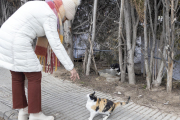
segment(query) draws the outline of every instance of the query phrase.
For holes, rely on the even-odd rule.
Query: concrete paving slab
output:
[[[176,120],[177,118],[177,116],[173,116],[172,115],[171,120]]]
[[[180,120],[180,117],[179,117],[175,120]]]
[[[168,114],[163,118],[161,119],[163,120],[170,120],[173,115],[172,114]]]
[[[49,74],[43,73],[42,82],[42,111],[47,115],[53,115],[55,118],[55,120],[86,120],[88,119],[90,114],[88,110],[87,110],[85,106],[87,100],[86,95],[93,92],[93,90],[82,87],[72,83],[72,82],[55,78]],[[170,119],[175,120],[177,117],[177,120],[179,119],[178,116],[170,114],[164,113],[156,109],[152,109],[147,107],[138,105],[132,102],[124,106],[121,106],[116,109],[108,119],[109,120],[141,120],[139,119],[146,120],[153,120],[156,118],[162,120]],[[12,102],[11,80],[11,76],[9,71],[2,68],[0,68],[0,82],[1,80],[0,89],[0,117],[2,117],[4,113],[6,119],[13,120],[17,120],[18,111],[16,110],[11,110]],[[118,102],[120,98],[112,97],[111,95],[107,94],[97,91],[96,94],[98,97],[105,98]],[[100,115],[98,115],[93,119],[96,120],[102,120],[104,116]],[[26,89],[26,93],[27,95],[27,91]]]

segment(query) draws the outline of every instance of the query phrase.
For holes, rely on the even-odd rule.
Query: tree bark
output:
[[[134,56],[136,44],[137,38],[137,29],[139,22],[139,18],[138,14],[136,19],[135,14],[135,8],[131,6],[131,14],[132,20],[133,32],[133,36],[131,44],[132,43],[131,47],[132,45],[131,57],[132,55],[131,63],[132,67],[130,68],[132,71],[131,75],[133,75],[131,76],[135,78],[132,80],[134,85],[136,82],[134,68]]]
[[[7,1],[6,0],[2,0],[1,2],[1,6],[2,16],[1,20],[2,24],[7,20],[9,15],[8,12],[8,8]]]
[[[155,15],[154,24],[154,28],[153,25],[151,14],[151,8],[149,2],[149,0],[148,1],[148,6],[149,10],[150,22],[151,29],[153,38],[153,42],[151,51],[150,66],[150,71],[152,76],[154,74],[152,74],[154,70],[154,66],[153,62],[154,58],[154,54],[156,42],[156,37],[157,23],[157,2],[158,1],[154,0],[154,9]],[[153,79],[153,76],[152,77]]]
[[[168,51],[169,56],[168,57],[168,72],[167,87],[167,92],[171,92],[172,90],[172,82],[173,68],[173,64],[174,64],[172,59],[174,58],[174,26],[175,28],[174,21],[174,13],[175,9],[174,4],[174,0],[171,0],[171,39],[169,39],[169,47],[171,47],[171,51]]]
[[[89,49],[87,53],[90,53],[86,56],[88,56],[87,60],[86,71],[86,75],[89,75],[90,74],[90,70],[91,60],[91,53]],[[90,23],[89,34],[88,39],[90,40],[91,39],[90,35],[91,31],[91,25]],[[89,45],[90,46],[90,42]],[[91,49],[92,48],[90,48],[90,49]]]
[[[13,13],[19,8],[21,4],[20,5],[21,1],[19,0],[14,1],[12,0],[0,0],[0,27],[12,14]],[[14,4],[15,1],[16,4]]]
[[[131,14],[132,14],[131,12],[132,6],[130,6],[129,0],[126,0],[125,3],[125,10],[124,8],[125,20],[126,33],[127,49],[127,62],[128,60],[127,66],[128,70],[129,84],[133,84],[137,83],[135,81],[134,64],[134,52],[133,43],[136,41],[132,41],[132,37],[130,36],[132,36],[131,32],[132,20],[131,21],[132,17]],[[133,31],[134,33],[134,28]]]
[[[88,49],[86,49],[84,57],[83,66],[83,72],[86,73],[86,66],[88,55]]]
[[[64,45],[67,52],[72,61],[74,61],[73,52],[73,42],[71,30],[71,21],[66,21],[64,24]]]
[[[92,54],[93,48],[96,32],[95,34],[96,30],[96,19],[97,5],[98,0],[94,0],[94,4],[93,17],[93,24],[92,37],[92,42],[91,40],[92,47],[90,47],[90,49],[89,53],[87,66],[86,75],[89,75],[90,73],[90,69]],[[95,60],[94,63],[95,65]]]
[[[169,16],[169,11],[170,9],[169,4],[170,6],[169,0],[165,0],[166,8],[165,19],[166,17],[166,40],[168,45],[170,45],[170,28],[169,21],[170,23]],[[168,51],[168,62],[167,77],[167,87],[166,85],[167,89],[167,92],[171,92],[172,87],[171,74],[170,70],[171,64],[170,65],[171,62],[169,56],[170,58],[170,54]]]
[[[120,70],[121,74],[121,82],[125,82],[125,77],[126,75],[124,67],[125,68],[124,66],[126,65],[123,63],[123,53],[121,43],[122,45],[122,37],[121,39],[122,35],[121,37],[123,24],[123,19],[124,5],[124,0],[121,0],[120,16],[119,25],[119,31],[118,35],[119,43],[119,62],[120,68],[121,72]]]
[[[166,28],[165,25],[165,8],[163,5],[163,29],[162,34],[160,40],[160,49],[159,47],[160,51],[163,51],[163,57],[167,58],[166,57],[166,51],[165,47],[166,45],[166,41],[162,41],[165,39],[165,31],[166,33],[165,28]],[[163,60],[159,60],[158,64],[159,63],[158,69],[159,67],[157,77],[155,81],[153,83],[155,87],[159,87],[161,85],[162,81],[163,75],[165,64]],[[161,55],[159,51],[158,53],[159,53],[158,57],[160,58]]]
[[[147,2],[149,1],[145,0],[144,7],[144,45],[145,43],[144,48],[145,52],[144,50],[144,55],[145,59],[144,57],[145,62],[146,74],[147,88],[148,89],[150,90],[151,88],[151,73],[149,69],[148,56],[148,52],[147,47],[148,49],[148,43],[147,28]]]

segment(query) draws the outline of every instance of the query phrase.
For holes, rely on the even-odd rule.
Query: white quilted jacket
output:
[[[37,72],[42,70],[42,67],[36,55],[33,50],[32,46],[33,40],[37,37],[43,36],[46,35],[48,39],[50,45],[58,58],[65,68],[70,71],[74,68],[74,66],[66,51],[60,41],[57,31],[57,18],[53,11],[51,9],[46,2],[42,1],[30,1],[32,2],[28,2],[20,8],[4,23],[0,29],[0,67],[2,67],[13,71],[20,72]]]

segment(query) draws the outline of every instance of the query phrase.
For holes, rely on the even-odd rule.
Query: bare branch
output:
[[[162,0],[162,2],[164,6],[165,7],[166,7],[165,2],[166,1]]]
[[[86,34],[89,32],[74,32],[73,34],[75,35]]]
[[[158,10],[161,4],[162,0],[160,0],[157,6]]]
[[[86,21],[85,21],[81,24],[73,28],[73,30],[74,30],[82,26],[88,22],[90,21],[88,20]]]
[[[96,36],[98,34],[102,26],[109,16],[115,8],[108,14],[108,15],[104,20],[97,31]]]
[[[121,33],[120,33],[122,37],[123,41],[124,43],[125,41],[125,39],[123,34],[121,30]]]
[[[151,11],[149,0],[147,0],[148,2],[148,6],[150,19],[150,24],[152,32],[152,35],[154,33],[153,24],[152,22]]]
[[[178,4],[179,0],[176,0],[175,3],[175,8],[174,8],[176,11]]]
[[[167,54],[169,52],[171,52],[172,54],[173,51],[169,46],[168,44],[167,46],[165,46]],[[173,61],[174,61],[171,56],[172,55],[167,56]]]
[[[139,23],[140,17],[138,15],[137,20],[135,26],[137,27]]]

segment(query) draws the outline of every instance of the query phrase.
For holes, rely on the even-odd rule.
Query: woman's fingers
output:
[[[75,81],[76,79],[80,79],[79,75],[75,69],[74,69],[70,71],[71,73],[71,77],[70,75],[71,80]]]
[[[78,72],[77,74],[77,78],[80,79]]]

